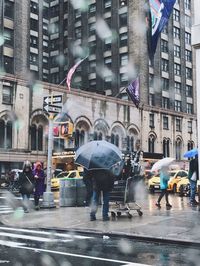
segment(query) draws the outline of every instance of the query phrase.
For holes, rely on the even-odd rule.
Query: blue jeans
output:
[[[98,208],[99,200],[101,193],[101,191],[93,191],[92,199],[91,210],[90,216],[93,218],[96,218],[96,213]],[[109,192],[107,191],[102,191],[103,195],[103,201],[102,214],[103,218],[104,218],[108,217],[109,207]]]
[[[190,201],[191,203],[195,201],[195,196],[196,192],[197,182],[192,180],[190,180]]]

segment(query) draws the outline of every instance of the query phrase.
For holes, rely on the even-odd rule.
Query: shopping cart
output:
[[[127,214],[128,218],[132,218],[132,214],[129,212],[133,210],[137,211],[138,215],[142,217],[143,213],[141,210],[141,206],[138,205],[135,201],[135,186],[139,179],[141,179],[140,176],[132,176],[134,177],[130,177],[126,180],[119,180],[115,181],[113,190],[111,191],[110,196],[110,210],[111,216],[112,218],[119,217],[123,214]]]

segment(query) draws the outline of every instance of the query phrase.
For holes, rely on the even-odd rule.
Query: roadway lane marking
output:
[[[31,233],[43,235],[52,236],[56,236],[65,238],[80,239],[92,239],[95,237],[84,236],[71,234],[67,234],[59,233],[49,232],[33,230],[26,229],[14,228],[4,227],[0,227],[0,230],[14,231],[26,233]]]
[[[14,199],[17,199],[22,200],[22,197],[16,196],[14,196]],[[1,196],[0,195],[0,199],[6,199],[9,197]],[[54,202],[58,203],[60,201],[58,199],[54,199]],[[34,198],[31,197],[30,200],[33,201],[34,201]],[[40,201],[43,201],[41,198]]]
[[[143,264],[139,264],[126,261],[122,261],[118,260],[103,258],[90,256],[77,254],[71,253],[69,253],[57,251],[45,249],[35,248],[25,246],[21,246],[23,245],[21,242],[21,245],[16,245],[19,243],[14,242],[4,241],[0,241],[0,245],[3,245],[13,247],[20,249],[33,250],[31,251],[38,252],[44,252],[53,254],[66,256],[73,257],[88,259],[93,260],[109,262],[112,262],[125,265],[129,265],[142,266],[140,265],[146,266]],[[13,246],[14,245],[16,246]]]

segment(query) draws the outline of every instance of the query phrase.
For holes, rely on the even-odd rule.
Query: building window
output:
[[[104,88],[106,89],[110,89],[111,88],[112,80],[112,76],[108,76],[104,78]]]
[[[180,11],[176,9],[173,9],[173,17],[174,21],[180,22]]]
[[[111,136],[111,143],[117,146],[118,148],[119,146],[119,135],[117,134],[112,133]]]
[[[192,131],[192,121],[188,121],[188,133],[190,133],[191,135]]]
[[[167,41],[162,39],[161,42],[161,52],[169,53],[168,52],[168,42]]]
[[[173,35],[175,39],[180,39],[180,29],[176,27],[173,27]]]
[[[120,85],[122,86],[126,86],[128,82],[128,75],[124,73],[125,74],[121,74],[120,77]]]
[[[175,146],[176,152],[176,160],[181,160],[182,152],[182,142],[179,138],[178,140],[177,138]]]
[[[127,26],[127,13],[122,13],[124,14],[120,14],[119,17],[119,26],[122,27]]]
[[[2,104],[12,104],[13,96],[13,88],[9,86],[4,86],[3,84],[2,95]]]
[[[154,153],[155,151],[155,136],[151,134],[148,139],[148,152],[150,153]]]
[[[185,111],[189,114],[193,114],[193,104],[187,103],[187,107],[186,108],[188,109]]]
[[[162,89],[165,90],[169,90],[169,79],[163,78],[162,79]]]
[[[96,61],[94,60],[90,61],[89,62],[89,71],[90,73],[95,72],[96,68]]]
[[[186,15],[185,16],[185,26],[189,28],[191,27],[191,17]]]
[[[30,132],[31,130],[31,150],[36,151],[34,150],[43,151],[43,125],[39,125],[37,126],[36,124],[32,124],[31,127]]]
[[[176,45],[174,45],[174,56],[180,58],[181,50],[180,51],[180,46]]]
[[[13,74],[14,72],[14,58],[6,56],[4,56],[4,69],[6,73],[9,73]]]
[[[91,35],[95,34],[96,26],[96,24],[94,23],[90,23],[89,26],[89,34]]]
[[[53,142],[53,147],[54,151],[59,152],[64,150],[64,139],[60,138],[55,138]]]
[[[0,119],[0,148],[7,149],[11,149],[12,147],[12,122],[10,121],[5,121],[4,119]]]
[[[189,62],[192,62],[192,51],[189,50],[185,50],[185,60]]]
[[[80,38],[82,37],[81,27],[77,27],[79,28],[75,28],[75,38],[79,39]]]
[[[149,96],[149,105],[151,106],[155,106],[155,95],[150,93]]]
[[[94,13],[96,12],[96,4],[91,4],[89,7],[89,13]],[[93,15],[94,14],[92,14],[92,15]]]
[[[38,38],[33,36],[30,36],[30,43],[31,47],[38,48]]]
[[[185,44],[191,45],[191,34],[186,32],[185,33]]]
[[[128,55],[126,52],[125,54],[121,54],[120,57],[120,66],[126,66],[128,63]]]
[[[14,32],[13,30],[8,28],[4,28],[3,37],[4,35],[4,44],[9,46],[13,47],[14,43]]]
[[[30,53],[30,64],[32,64],[37,65],[38,63],[38,55],[36,54]]]
[[[177,94],[181,94],[181,83],[177,82],[175,82],[175,93]]]
[[[171,108],[170,107],[170,103],[169,98],[165,97],[162,97],[162,108],[167,109]]]
[[[5,0],[4,7],[4,16],[10,18],[10,19],[14,19],[14,2],[8,1],[10,0]]]
[[[192,97],[193,95],[192,90],[192,86],[188,85],[186,85],[186,96],[188,97]]]
[[[31,1],[30,5],[30,9],[32,13],[37,14],[38,14],[38,4],[34,2]]]
[[[96,79],[92,79],[90,80],[89,81],[89,88],[91,89],[95,89],[96,87]]]
[[[170,155],[170,140],[168,139],[163,139],[163,153],[164,157],[169,157]]]
[[[120,33],[119,40],[120,44],[119,42],[120,47],[127,46],[128,44],[128,34],[126,33],[122,33],[121,35]]]
[[[104,64],[109,68],[111,68],[112,62],[112,58],[110,57],[106,57],[104,60]]]
[[[181,105],[181,101],[175,100],[175,111],[180,112],[181,112],[181,108],[182,110]]]
[[[112,44],[112,39],[110,38],[106,38],[104,41],[104,51],[111,50]]]
[[[181,132],[181,119],[180,118],[176,118],[176,131]]]
[[[153,74],[149,74],[149,85],[150,87],[154,87],[154,75]]]
[[[37,31],[38,33],[38,27],[39,26],[38,22],[39,24],[38,20],[36,20],[32,18],[30,20],[30,26],[31,30]]]
[[[191,68],[187,68],[186,66],[186,79],[192,79],[192,69]]]
[[[181,74],[181,65],[176,63],[174,63],[174,74],[180,76]]]
[[[185,9],[190,10],[191,10],[191,0],[184,0]]]
[[[169,118],[167,116],[163,116],[163,129],[164,129],[168,130],[169,128]]]
[[[111,7],[111,0],[104,0],[104,7],[107,11],[108,8],[110,11]]]
[[[168,24],[166,24],[163,29],[162,32],[162,33],[167,34],[168,34]]]
[[[155,127],[154,124],[154,114],[150,113],[149,116],[149,126],[150,128],[154,128]]]
[[[169,61],[165,59],[162,59],[161,68],[162,71],[167,72],[169,71]]]

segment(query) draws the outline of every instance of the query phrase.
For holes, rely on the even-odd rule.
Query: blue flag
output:
[[[168,22],[170,16],[173,10],[173,7],[176,1],[177,0],[149,0],[150,9],[151,19],[151,38],[150,42],[149,53],[150,59],[152,59],[155,53],[159,36],[160,36],[161,32],[165,26]]]
[[[139,87],[140,87],[139,84],[139,77],[137,78],[129,84],[128,88],[126,88],[126,91],[129,96],[133,102],[136,106],[138,109],[139,107],[140,100]]]

